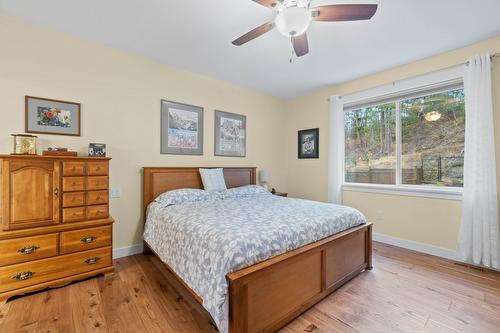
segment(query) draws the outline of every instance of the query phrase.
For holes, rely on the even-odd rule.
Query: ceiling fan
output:
[[[257,3],[278,12],[273,22],[268,22],[254,29],[233,41],[232,44],[240,46],[270,31],[276,27],[281,34],[287,37],[291,38],[293,49],[297,57],[305,56],[309,51],[308,40],[306,31],[312,21],[325,21],[329,22],[344,21],[366,20],[371,19],[377,10],[377,4],[348,4],[326,5],[313,8],[310,8],[311,0],[252,0]]]

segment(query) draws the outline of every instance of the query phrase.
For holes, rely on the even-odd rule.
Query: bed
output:
[[[342,285],[366,269],[371,269],[371,224],[361,219],[357,211],[345,207],[261,194],[190,204],[165,207],[154,201],[157,196],[167,191],[184,188],[202,189],[198,168],[145,167],[144,172],[144,206],[147,223],[144,238],[145,253],[154,253],[199,303],[207,309],[222,333],[259,332],[273,332],[281,327]],[[256,168],[224,168],[224,177],[228,188],[236,189],[242,186],[255,184]],[[253,237],[243,237],[247,234]]]

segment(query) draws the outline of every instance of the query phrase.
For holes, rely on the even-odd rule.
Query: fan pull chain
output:
[[[294,62],[293,61],[294,55],[295,55],[295,51],[293,46],[293,42],[291,38],[290,41],[291,39],[291,56],[289,62],[290,63]]]

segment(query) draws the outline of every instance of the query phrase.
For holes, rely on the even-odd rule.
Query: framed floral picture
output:
[[[203,108],[195,106],[162,100],[161,111],[161,154],[194,155],[203,155]]]
[[[319,128],[310,129],[298,131],[298,159],[312,159],[319,158]]]
[[[215,111],[215,155],[217,156],[246,157],[246,116],[242,115],[219,111]]]
[[[80,136],[81,120],[81,105],[77,103],[58,100],[43,98],[29,96],[25,96],[25,131],[28,133],[50,134],[59,135]]]

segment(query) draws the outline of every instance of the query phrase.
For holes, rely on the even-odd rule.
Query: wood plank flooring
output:
[[[450,261],[409,251],[375,242],[374,247],[374,270],[363,273],[282,329],[282,333],[315,332],[500,332],[500,273],[482,271],[459,265]],[[90,279],[63,287],[16,298],[0,306],[0,332],[176,332],[217,332],[204,309],[187,293],[154,256],[137,255],[116,260],[116,274]]]

